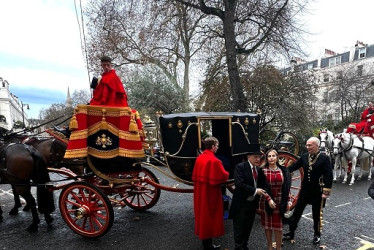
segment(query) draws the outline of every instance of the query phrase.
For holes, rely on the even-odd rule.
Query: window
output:
[[[358,56],[359,59],[367,57],[366,56],[366,47],[362,48],[359,48],[359,58]]]
[[[339,57],[330,58],[329,61],[329,65],[330,67],[341,64],[341,56],[337,56]]]
[[[313,69],[313,64],[311,63],[307,65],[307,69],[309,70]]]
[[[324,74],[323,77],[324,79],[323,80],[324,82],[328,82],[329,80],[329,74]]]
[[[357,68],[357,74],[358,76],[362,76],[363,72],[363,65],[358,65]]]

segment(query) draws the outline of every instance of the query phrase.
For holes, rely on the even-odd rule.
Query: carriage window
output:
[[[200,120],[200,130],[201,140],[209,136],[212,136],[217,138],[219,142],[219,147],[217,151],[217,155],[226,155],[231,152],[230,151],[229,123],[229,119],[204,119]],[[200,149],[204,149],[202,144],[202,148]]]
[[[211,137],[212,135],[212,127],[211,120],[202,120],[200,121],[201,135],[201,139],[203,140],[207,137]]]

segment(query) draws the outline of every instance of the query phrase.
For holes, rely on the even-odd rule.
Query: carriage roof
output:
[[[191,117],[198,117],[202,118],[207,117],[205,118],[224,117],[256,117],[259,115],[257,114],[252,113],[232,112],[192,112],[188,113],[184,113],[168,114],[161,117],[164,119],[172,119],[176,117],[184,117],[182,118]]]

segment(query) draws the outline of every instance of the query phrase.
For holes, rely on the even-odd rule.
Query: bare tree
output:
[[[133,72],[130,76],[127,85],[130,106],[136,109],[143,114],[147,114],[151,117],[155,115],[156,111],[161,111],[165,114],[184,111],[182,103],[183,90],[174,88],[174,87],[167,77],[161,73],[159,68],[147,66],[137,72]]]
[[[374,68],[374,63],[368,63],[364,65],[360,62],[355,62],[337,67],[329,72],[330,80],[329,87],[326,92],[328,93],[324,98],[324,102],[328,105],[338,107],[340,107],[340,115],[345,127],[348,123],[357,121],[360,119],[360,115],[363,109],[365,109],[369,101],[372,101],[374,90],[373,82],[374,76],[373,72]]]
[[[182,3],[182,4],[196,9],[209,16],[209,24],[212,32],[218,37],[224,39],[225,47],[225,53],[231,93],[234,109],[247,110],[247,103],[242,83],[240,81],[240,73],[237,61],[237,56],[242,54],[249,55],[253,54],[268,48],[289,54],[293,52],[301,52],[297,42],[297,38],[302,31],[297,25],[295,18],[296,14],[302,11],[307,0],[300,4],[300,1],[284,0],[265,1],[255,0],[225,0],[221,1],[207,0],[168,0]]]
[[[205,42],[205,37],[197,36],[197,32],[202,29],[199,25],[205,15],[179,3],[164,5],[156,1],[110,1],[106,0],[96,1],[89,2],[86,12],[88,19],[89,40],[88,51],[91,64],[97,66],[97,59],[104,54],[111,55],[118,66],[128,65],[126,68],[121,67],[122,75],[126,75],[136,68],[128,66],[136,64],[141,66],[148,65],[152,65],[158,67],[169,79],[176,89],[183,89],[183,101],[185,108],[188,104],[190,87],[190,70],[192,59]]]

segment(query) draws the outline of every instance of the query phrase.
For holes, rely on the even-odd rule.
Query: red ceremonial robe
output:
[[[370,128],[373,122],[374,121],[370,121],[369,123],[369,119],[371,119],[371,116],[367,116],[369,115],[372,108],[369,107],[363,111],[361,115],[361,119],[360,123],[351,123],[346,132],[349,133],[353,132],[355,133],[359,133],[363,132],[365,134],[369,134],[371,129],[372,128]]]
[[[220,185],[228,180],[229,173],[225,171],[221,161],[215,157],[214,153],[209,150],[205,150],[196,160],[192,177],[194,184],[194,203],[195,225],[195,234],[199,236],[200,239],[207,239],[220,236],[224,234],[223,211],[223,203],[221,189]]]
[[[111,71],[103,73],[100,82],[94,91],[92,100],[90,102],[91,105],[101,105],[121,107],[128,107],[127,99],[127,95],[123,87],[122,83],[120,79],[113,68]]]

